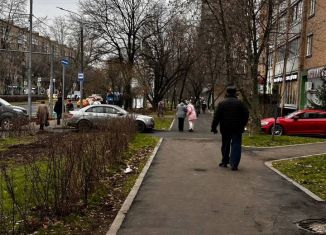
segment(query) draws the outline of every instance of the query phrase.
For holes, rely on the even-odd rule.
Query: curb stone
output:
[[[243,148],[248,148],[263,149],[270,149],[277,148],[290,147],[301,146],[306,145],[321,144],[325,144],[326,142],[326,141],[322,141],[320,142],[309,143],[299,144],[287,145],[271,146],[267,147],[259,146],[252,146],[242,145]]]
[[[326,153],[321,153],[319,154],[309,155],[297,157],[289,158],[282,159],[265,162],[265,165],[276,173],[278,174],[297,187],[305,193],[311,197],[315,200],[320,202],[324,202],[326,200],[324,200],[306,188],[297,182],[293,180],[272,166],[273,162],[277,162],[280,161],[297,159],[310,157],[322,155]]]
[[[124,220],[127,213],[131,206],[131,205],[139,190],[143,180],[159,148],[163,140],[161,137],[153,152],[136,181],[134,185],[116,216],[113,222],[110,227],[109,231],[105,234],[108,235],[116,235],[121,225]]]
[[[155,157],[158,150],[163,141],[163,138],[160,138],[160,139],[153,151],[153,152],[136,181],[135,184],[131,190],[121,208],[117,214],[106,235],[116,235],[122,224],[129,209],[130,209],[131,205],[139,190],[143,180],[154,158]],[[175,120],[175,118],[174,118],[169,128],[169,132],[171,130],[174,124]]]

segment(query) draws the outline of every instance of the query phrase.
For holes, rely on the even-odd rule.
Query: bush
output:
[[[135,134],[134,120],[129,118],[123,119],[113,119],[102,125],[101,129],[96,131],[79,133],[71,133],[66,135],[61,138],[54,138],[50,146],[44,146],[44,154],[41,158],[33,156],[33,159],[29,159],[23,166],[18,167],[14,165],[5,164],[1,164],[0,183],[0,233],[31,233],[45,221],[57,217],[65,216],[80,210],[88,205],[89,197],[101,185],[101,181],[108,172],[110,167],[121,161],[123,153],[128,147],[129,143]]]

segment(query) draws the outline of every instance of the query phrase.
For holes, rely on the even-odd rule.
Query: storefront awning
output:
[[[308,70],[308,79],[315,79],[323,77],[326,75],[325,72],[326,74],[326,68],[324,67],[318,67],[320,68],[316,68]]]

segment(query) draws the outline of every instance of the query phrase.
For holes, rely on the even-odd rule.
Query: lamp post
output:
[[[32,87],[31,83],[32,63],[32,40],[33,32],[32,34],[33,25],[33,21],[32,23],[33,17],[33,0],[30,0],[30,5],[29,24],[29,51],[28,56],[29,60],[28,65],[28,111],[29,119],[31,119],[32,113],[32,100],[31,93]]]
[[[80,60],[80,73],[84,74],[84,45],[84,35],[83,37],[84,32],[83,28],[83,23],[82,16],[79,14],[70,10],[65,9],[61,7],[56,7],[59,9],[71,13],[69,14],[74,14],[78,16],[80,18],[79,22],[80,26],[80,53],[81,51]],[[82,105],[83,91],[83,83],[84,79],[79,79],[80,85],[80,97],[81,103]]]

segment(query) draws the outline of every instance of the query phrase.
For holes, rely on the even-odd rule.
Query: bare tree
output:
[[[144,88],[146,97],[155,109],[158,102],[164,98],[169,93],[173,101],[176,95],[176,85],[181,81],[185,81],[187,75],[194,60],[193,56],[193,46],[194,38],[191,29],[184,18],[177,17],[173,14],[168,14],[169,10],[163,6],[159,6],[153,14],[153,19],[147,23],[146,28],[142,31],[145,38],[142,43],[142,50],[138,65],[142,74],[140,81]]]
[[[101,50],[97,52],[102,55],[107,55],[112,54],[118,57],[121,63],[125,63],[126,70],[124,75],[125,83],[124,91],[125,99],[125,108],[130,108],[132,100],[131,93],[131,81],[133,77],[134,65],[137,52],[140,48],[141,34],[141,30],[144,26],[147,20],[151,18],[151,10],[155,2],[148,0],[83,0],[81,3],[82,10],[89,23],[87,26],[93,29],[93,33],[98,37],[101,43]]]
[[[222,1],[214,2],[209,0],[205,0],[205,10],[210,12],[213,16],[213,24],[221,35],[221,41],[219,42],[223,49],[225,69],[225,80],[236,84],[240,89],[242,96],[247,103],[251,111],[252,117],[255,123],[259,118],[258,81],[258,68],[261,55],[265,49],[266,44],[272,27],[273,13],[275,2],[271,0],[242,0]],[[257,121],[257,127],[260,125]]]

